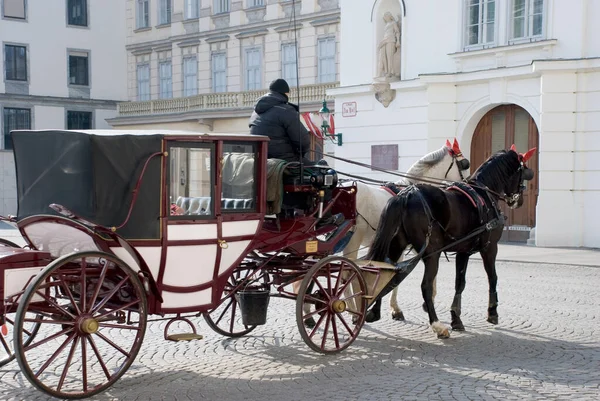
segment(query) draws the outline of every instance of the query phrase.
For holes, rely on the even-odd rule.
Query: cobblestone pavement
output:
[[[494,327],[485,321],[487,301],[487,280],[480,261],[472,261],[467,276],[467,287],[463,295],[463,320],[468,331],[454,334],[447,340],[438,340],[427,325],[427,316],[421,309],[420,281],[423,269],[420,265],[400,287],[400,302],[408,322],[392,321],[386,304],[382,320],[373,324],[366,324],[354,344],[339,355],[324,356],[311,351],[302,341],[296,327],[293,303],[289,300],[271,299],[268,323],[242,339],[227,339],[211,331],[204,321],[199,320],[199,331],[206,337],[198,342],[165,342],[161,333],[166,322],[150,323],[139,357],[126,374],[108,391],[94,398],[100,400],[355,400],[521,400],[540,399],[599,400],[600,395],[600,299],[597,293],[600,286],[600,269],[591,267],[502,263],[498,265],[500,325]],[[0,399],[41,400],[49,398],[33,388],[19,372],[17,363],[13,362],[0,369]],[[442,262],[438,279],[437,312],[444,322],[449,323],[449,309],[453,295],[454,269],[450,263]]]

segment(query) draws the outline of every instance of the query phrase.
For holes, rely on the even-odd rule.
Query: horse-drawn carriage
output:
[[[367,306],[384,282],[385,269],[361,267],[353,260],[331,256],[335,245],[354,227],[356,186],[338,186],[335,172],[326,166],[314,166],[299,173],[267,162],[267,138],[261,136],[175,132],[55,131],[13,131],[17,177],[18,215],[13,219],[27,244],[24,248],[5,246],[0,248],[0,323],[4,364],[15,356],[25,377],[40,390],[61,398],[84,398],[107,389],[127,370],[140,350],[149,315],[171,315],[164,332],[167,339],[194,339],[195,329],[185,314],[202,313],[210,326],[223,335],[240,336],[264,322],[269,294],[297,300],[297,321],[302,338],[312,349],[325,353],[342,351],[355,340],[364,322]],[[192,333],[170,334],[169,325],[180,320],[192,325]],[[343,214],[345,221],[331,224],[321,218],[328,213]],[[298,294],[290,290],[290,284],[302,281]],[[314,316],[317,325],[308,328],[304,321]],[[314,307],[305,312],[305,303]]]

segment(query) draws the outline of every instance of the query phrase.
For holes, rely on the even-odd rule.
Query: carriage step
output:
[[[184,341],[199,340],[203,339],[203,336],[199,334],[193,333],[178,333],[176,334],[171,334],[167,336],[167,340],[174,341]]]

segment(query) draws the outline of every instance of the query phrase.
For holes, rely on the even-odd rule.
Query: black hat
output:
[[[279,78],[271,82],[272,83],[268,86],[270,91],[282,94],[288,93],[290,92],[290,88],[287,82],[283,79]]]

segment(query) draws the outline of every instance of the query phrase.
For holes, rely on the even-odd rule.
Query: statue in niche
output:
[[[395,59],[399,56],[400,44],[400,19],[396,20],[389,11],[384,14],[383,18],[385,23],[383,37],[378,46],[378,77],[387,78],[399,77],[399,71],[396,71]]]

